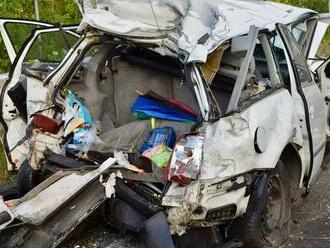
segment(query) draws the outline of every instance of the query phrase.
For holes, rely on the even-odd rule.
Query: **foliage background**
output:
[[[54,23],[60,23],[64,25],[69,24],[77,24],[80,22],[81,16],[74,0],[39,0],[40,17],[42,21]],[[0,18],[16,18],[35,19],[33,0],[0,0]],[[329,12],[329,7],[330,1],[326,0],[274,0],[275,2],[279,2],[294,5],[296,6],[310,8],[322,13],[325,12]],[[8,72],[10,68],[10,63],[6,52],[0,37],[0,73]],[[6,171],[6,163],[3,155],[0,151],[0,182],[8,179],[9,177]],[[330,33],[327,34],[322,50],[326,51],[325,53],[330,55],[329,49],[330,45]],[[16,35],[20,35],[19,30]]]

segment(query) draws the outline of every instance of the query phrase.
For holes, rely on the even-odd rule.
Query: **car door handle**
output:
[[[326,102],[330,102],[330,97],[326,96],[325,99]]]

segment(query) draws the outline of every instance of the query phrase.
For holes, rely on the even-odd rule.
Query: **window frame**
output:
[[[50,23],[45,22],[26,19],[5,18],[1,18],[0,21],[0,30],[3,41],[9,58],[12,65],[14,63],[15,59],[19,54],[19,51],[15,51],[14,44],[6,28],[6,24],[10,23],[25,24],[29,24],[39,26],[43,28],[49,28],[54,27],[54,25]],[[25,42],[29,39],[29,35],[25,40],[19,50],[27,43]],[[31,35],[35,29],[33,29],[30,34]]]
[[[33,41],[24,57],[23,61],[23,65],[25,61],[26,63],[26,59],[34,45],[38,42],[39,37],[44,34],[49,34],[57,32],[65,32],[65,35],[70,35],[77,38],[75,42],[70,46],[72,47],[68,47],[68,51],[71,49],[74,44],[75,43],[76,43],[79,38],[75,33],[69,30],[58,28],[54,27],[54,29],[59,29],[57,30],[56,30],[48,32],[42,32],[34,36]],[[51,63],[61,63],[68,52],[67,52],[61,60],[57,61],[53,60],[55,61],[48,60],[50,61],[42,61],[40,62]],[[38,30],[47,30],[42,28],[43,29],[35,29]],[[66,42],[63,36],[64,43]]]
[[[316,84],[315,82],[309,66],[306,59],[303,54],[299,49],[300,47],[292,33],[289,29],[285,28],[284,27],[282,32],[286,32],[282,35],[285,35],[285,40],[282,39],[283,42],[286,48],[286,49],[290,55],[291,61],[291,63],[293,67],[295,72],[296,84],[297,88],[303,88],[308,87],[314,84]],[[302,68],[306,71],[309,78],[303,82],[300,76],[298,69],[299,69]],[[297,56],[297,55],[302,57],[299,59],[302,59],[302,64],[299,63],[299,66],[296,59],[291,56]]]
[[[271,32],[260,32],[258,36],[258,40],[260,36],[261,35],[265,35],[267,39],[269,47],[271,50],[272,64],[273,62],[276,68],[277,80],[279,80],[279,82],[270,88],[263,91],[244,100],[239,102],[238,107],[238,112],[241,112],[246,109],[252,105],[273,94],[286,88],[286,86],[280,73],[280,69],[275,56],[273,48],[270,41],[271,36]],[[265,56],[267,56],[266,53]],[[268,63],[267,66],[268,68]]]
[[[240,112],[255,103],[276,92],[280,89],[284,89],[285,87],[279,68],[270,40],[270,31],[264,30],[254,29],[256,30],[252,30],[255,36],[251,39],[251,45],[249,51],[253,50],[251,59],[249,59],[249,64],[254,56],[256,46],[255,45],[262,35],[267,39],[267,45],[270,51],[266,52],[264,47],[265,46],[261,45],[266,58],[267,70],[268,68],[270,78],[269,79],[272,84],[270,89],[267,89],[255,95],[249,97],[241,101],[241,97],[245,83],[245,80],[241,81],[242,85],[237,86],[238,80],[237,76],[234,88],[231,94],[230,101],[234,101],[231,99],[234,97],[239,100],[236,105],[229,106],[228,103],[227,111],[222,114],[225,116],[229,115],[235,112]],[[271,71],[269,67],[271,62],[274,66],[273,71],[273,75],[274,79],[271,81]],[[237,88],[240,88],[239,92],[238,92]],[[246,75],[249,73],[247,72],[244,74]],[[236,86],[236,92],[234,91]],[[262,43],[260,40],[260,44]],[[236,96],[233,95],[236,94]]]

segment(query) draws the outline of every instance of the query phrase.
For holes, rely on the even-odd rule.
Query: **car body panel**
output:
[[[156,44],[163,43],[165,47],[169,48],[167,53],[178,53],[186,57],[186,62],[206,62],[207,55],[211,53],[222,43],[234,37],[248,33],[250,26],[262,27],[271,31],[275,30],[275,24],[279,19],[284,24],[289,24],[306,14],[311,13],[315,13],[314,11],[277,3],[267,2],[229,1],[179,1],[153,1],[152,6],[148,1],[138,2],[130,0],[109,2],[102,0],[95,1],[87,0],[77,1],[83,13],[83,19],[80,26],[80,30],[84,29],[88,26],[122,37],[132,40],[144,42],[145,39]]]
[[[243,174],[255,169],[270,169],[274,168],[285,146],[293,140],[292,134],[294,130],[298,130],[298,124],[293,116],[295,115],[295,107],[291,97],[288,91],[283,88],[274,93],[253,104],[243,112],[222,118],[217,122],[206,127],[206,134],[204,146],[203,166],[201,173],[201,179],[223,180],[233,176]],[[255,149],[254,143],[256,132],[258,128],[263,128],[267,133],[265,142],[267,147],[263,153],[258,153]],[[303,137],[296,137],[296,140],[301,140]],[[298,131],[297,136],[302,135]]]

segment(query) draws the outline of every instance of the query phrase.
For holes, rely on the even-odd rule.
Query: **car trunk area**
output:
[[[62,144],[68,157],[78,158],[82,161],[86,161],[90,165],[103,162],[110,157],[115,157],[119,166],[124,165],[127,173],[127,177],[137,182],[152,182],[156,184],[147,186],[137,183],[133,188],[141,193],[155,190],[157,194],[161,194],[167,183],[164,179],[165,167],[159,167],[143,155],[142,148],[150,136],[155,130],[164,128],[174,133],[174,143],[168,149],[171,153],[175,143],[183,136],[192,131],[199,115],[198,101],[195,96],[193,88],[186,82],[184,73],[177,59],[158,55],[148,49],[102,44],[91,48],[77,67],[68,84],[60,88],[60,97],[65,108],[63,114],[64,118],[75,109],[67,110],[68,91],[86,108],[91,119],[89,126],[82,122],[69,132],[70,125],[75,122],[74,118],[69,120],[64,120],[64,137]],[[151,96],[161,97],[163,101],[157,101],[166,115],[163,119],[144,114],[136,113],[132,108],[139,97],[154,100]],[[86,130],[86,125],[89,132],[94,132],[93,139],[84,139],[77,147],[71,139],[73,135],[83,129]],[[189,114],[195,121],[176,120],[176,116],[171,116],[171,112],[167,112],[168,108],[184,114],[188,113],[182,110],[182,106],[187,109]],[[56,155],[48,152],[47,159],[54,163]],[[135,171],[133,172],[128,169],[128,164],[132,165]],[[163,141],[160,145],[167,146]],[[165,162],[169,163],[169,156]]]

